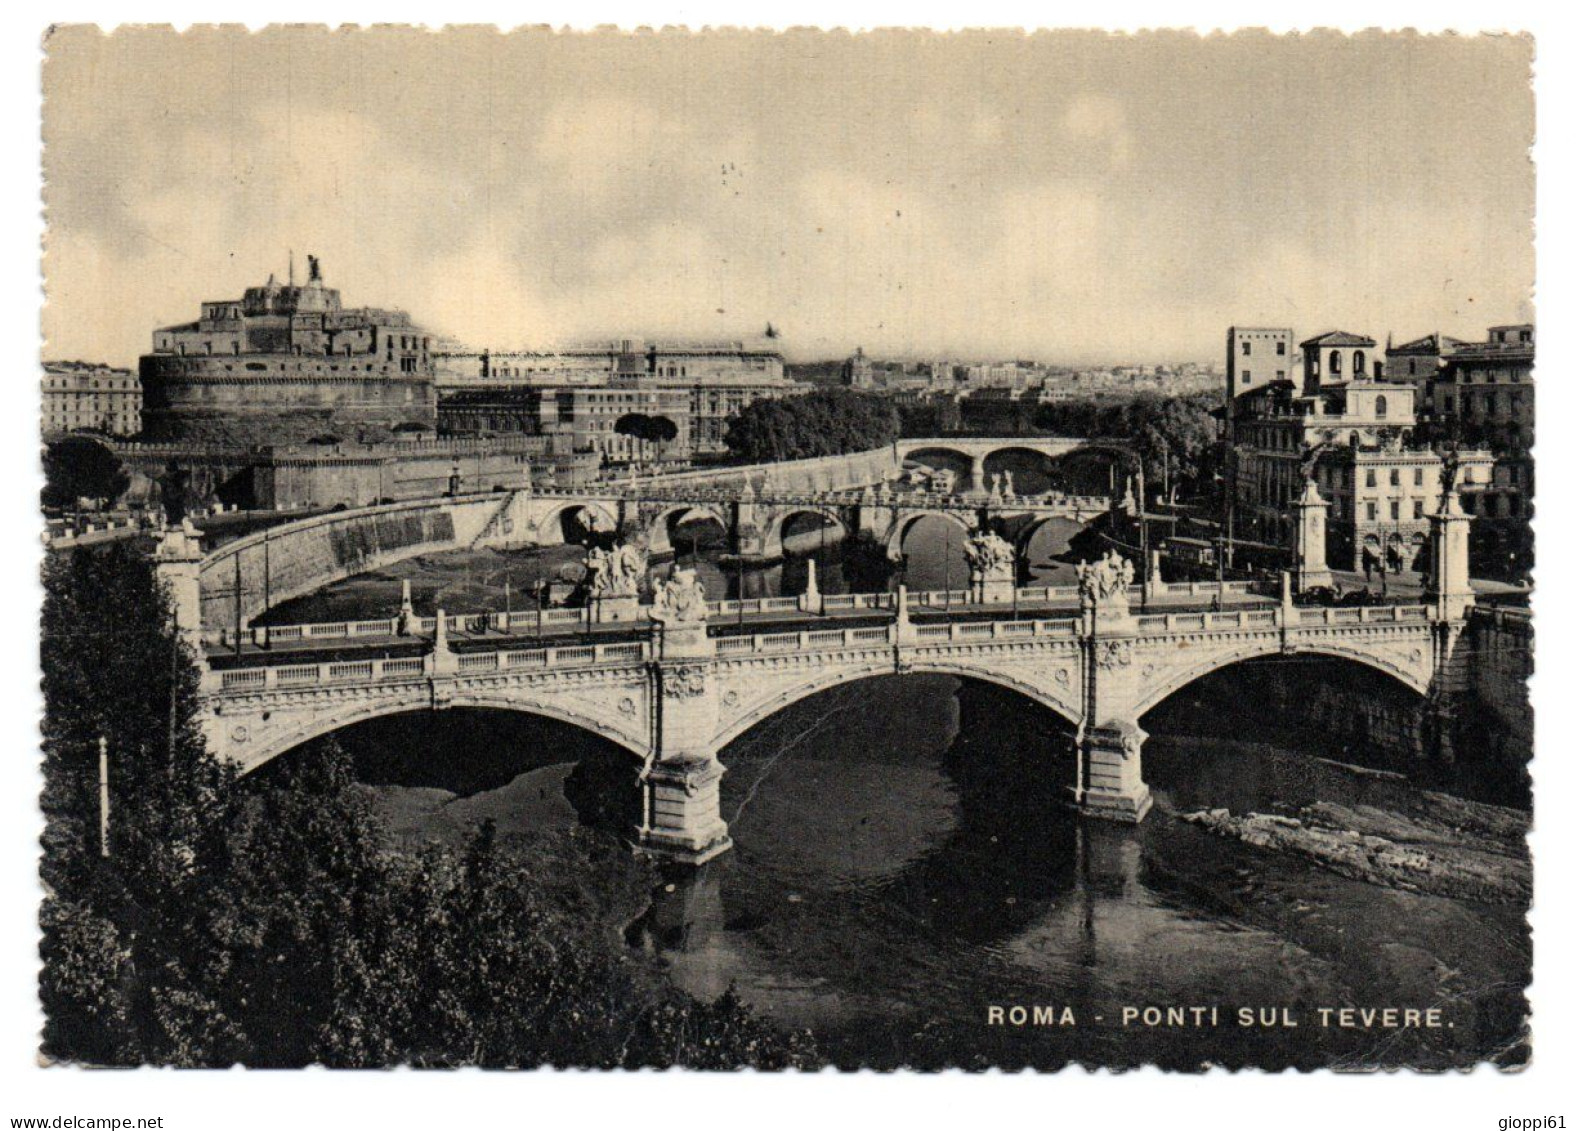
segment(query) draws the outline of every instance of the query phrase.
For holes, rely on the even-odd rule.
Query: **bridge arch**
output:
[[[1078,711],[1046,688],[999,669],[984,668],[963,662],[946,660],[932,661],[920,659],[905,665],[901,672],[895,671],[892,659],[884,657],[851,666],[831,665],[752,704],[723,726],[715,737],[711,748],[717,753],[758,725],[796,703],[844,683],[899,674],[940,674],[992,684],[1023,696],[1052,712],[1071,727],[1078,727]]]
[[[831,507],[807,505],[795,505],[785,508],[773,517],[766,533],[766,543],[781,552],[783,535],[788,524],[795,518],[806,515],[811,515],[823,520],[821,525],[836,527],[839,532],[839,539],[846,538],[849,532],[848,525],[835,508]]]
[[[886,550],[889,561],[900,561],[904,552],[904,543],[915,524],[925,517],[937,517],[947,519],[960,528],[961,534],[960,546],[969,537],[973,528],[967,519],[954,511],[930,509],[902,514],[892,525],[888,534]]]
[[[270,733],[257,747],[233,749],[231,755],[245,776],[310,741],[368,720],[396,715],[456,708],[495,709],[550,719],[574,726],[623,748],[644,762],[651,756],[649,741],[610,722],[599,714],[554,700],[523,700],[507,691],[469,693],[456,696],[441,708],[433,707],[425,686],[420,690],[421,697],[393,697],[369,702],[349,703],[341,710],[309,713],[302,724]],[[219,724],[229,722],[221,717]]]
[[[1290,650],[1284,650],[1277,639],[1248,641],[1228,652],[1211,653],[1191,663],[1182,664],[1148,682],[1135,707],[1135,717],[1142,716],[1191,684],[1215,672],[1244,661],[1286,655],[1310,655],[1352,662],[1388,677],[1424,699],[1432,693],[1430,676],[1402,665],[1383,655],[1360,648],[1326,642],[1296,645]]]
[[[536,522],[536,536],[538,545],[554,545],[566,543],[565,520],[569,517],[585,514],[589,518],[580,520],[582,526],[593,533],[610,533],[618,529],[618,516],[606,505],[600,501],[571,499],[555,503],[541,513]]]
[[[730,528],[730,517],[720,507],[704,504],[686,502],[673,505],[660,510],[646,526],[645,534],[649,551],[662,554],[674,552],[673,535],[676,527],[683,522],[694,520],[705,520],[717,525],[727,538]]]

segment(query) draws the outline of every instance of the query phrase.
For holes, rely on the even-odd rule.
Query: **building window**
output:
[[[1423,468],[1415,467],[1413,474],[1413,482],[1415,486],[1423,486]]]
[[[1366,519],[1373,522],[1376,518],[1376,504],[1372,502],[1365,503],[1366,511]]]
[[[1390,470],[1389,480],[1391,486],[1400,486],[1400,470],[1395,468]]]
[[[1356,378],[1364,377],[1365,371],[1365,354],[1361,351],[1356,351],[1354,355],[1353,366],[1353,373]]]
[[[1286,352],[1286,341],[1279,340],[1276,344],[1276,352],[1277,356],[1285,356]]]
[[[1418,520],[1423,518],[1423,501],[1416,499],[1412,505],[1414,519]]]
[[[1333,350],[1330,355],[1329,362],[1329,371],[1332,376],[1340,376],[1342,372],[1342,365],[1340,351]]]
[[[1366,470],[1365,486],[1374,488],[1377,485],[1375,469],[1371,468]]]
[[[1251,344],[1247,339],[1241,342],[1241,352],[1243,356],[1249,356],[1251,353]]]
[[[1388,411],[1388,407],[1386,395],[1378,395],[1375,400],[1375,409],[1377,418],[1386,418]]]

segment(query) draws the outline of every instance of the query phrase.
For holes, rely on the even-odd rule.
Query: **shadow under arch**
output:
[[[1049,463],[1049,476],[1055,488],[1074,494],[1106,495],[1114,489],[1121,498],[1125,478],[1131,471],[1138,458],[1132,449],[1118,441],[1095,437],[1083,441],[1081,446],[1060,454],[1045,456]]]
[[[971,524],[964,516],[949,510],[927,511],[907,516],[895,524],[887,539],[886,552],[890,561],[900,561],[906,552],[905,546],[919,523],[929,519],[938,519],[953,523],[959,529],[953,543],[961,548],[974,530]]]
[[[1073,726],[1014,691],[975,679],[931,672],[884,675],[835,685],[798,701],[745,733],[723,750],[722,816],[730,822],[735,850],[710,866],[721,875],[722,922],[746,925],[779,913],[759,900],[779,900],[784,887],[814,891],[835,917],[850,914],[894,915],[946,943],[977,945],[1013,937],[1075,884],[1077,816],[1065,801],[1074,777]],[[728,878],[732,870],[770,870],[770,884],[735,885]]]
[[[844,667],[816,672],[804,680],[753,706],[717,735],[714,745],[727,766],[723,752],[732,744],[747,736],[753,730],[808,699],[833,689],[890,677],[901,678],[907,675],[942,676],[989,685],[1033,704],[1070,731],[1077,726],[1077,719],[1072,707],[1041,688],[998,672],[988,672],[954,660],[930,660],[918,658],[910,662],[903,673],[895,673],[890,659],[875,659],[855,670]]]
[[[250,773],[246,780],[269,781],[293,760],[313,756],[325,741],[335,741],[350,757],[358,781],[377,792],[385,817],[397,835],[425,831],[438,837],[465,833],[485,819],[493,819],[502,831],[580,824],[595,827],[629,840],[640,818],[639,761],[627,747],[572,723],[531,712],[493,707],[453,707],[441,712],[417,709],[361,719],[298,743]]]
[[[1428,757],[1428,701],[1415,685],[1384,669],[1351,656],[1316,651],[1284,655],[1274,651],[1241,657],[1192,676],[1146,706],[1138,721],[1149,736],[1144,747],[1144,775],[1153,790],[1165,792],[1175,807],[1224,807],[1237,811],[1266,811],[1271,804],[1297,807],[1317,801],[1361,800],[1365,795],[1405,787],[1393,774],[1416,784],[1451,784],[1458,772]],[[1366,776],[1328,763],[1388,772]]]
[[[567,544],[584,544],[599,538],[606,540],[617,527],[617,517],[600,503],[568,500],[552,508],[541,519],[538,525],[540,543],[546,545],[555,544],[554,540]]]

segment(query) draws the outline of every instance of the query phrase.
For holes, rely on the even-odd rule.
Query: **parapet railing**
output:
[[[1137,619],[1140,635],[1161,635],[1179,632],[1264,628],[1410,623],[1426,623],[1430,620],[1428,607],[1423,605],[1358,607],[1298,608],[1293,610],[1291,619],[1286,618],[1282,606],[1224,611],[1140,615]]]
[[[715,638],[715,656],[724,657],[846,649],[873,645],[918,647],[1008,639],[1075,638],[1083,633],[1083,617],[1067,617],[870,626],[765,632]],[[424,655],[280,663],[206,673],[203,680],[210,691],[241,693],[329,685],[426,679],[440,672],[441,657],[431,650]],[[1141,615],[1137,618],[1140,637],[1195,631],[1217,631],[1334,625],[1429,623],[1427,606],[1401,606],[1286,610],[1280,606],[1219,612]],[[650,640],[544,645],[444,655],[445,671],[464,675],[486,672],[609,666],[641,664],[661,657],[662,643]],[[422,618],[430,629],[434,619]]]
[[[257,647],[376,638],[424,638],[437,634],[437,616],[392,617],[254,627],[242,631],[246,640]],[[444,615],[445,631],[458,636],[572,634],[620,623],[600,618],[595,603],[583,607],[495,611]],[[897,593],[887,592],[753,598],[707,602],[708,620],[719,625],[748,616],[795,614],[811,617],[862,612],[894,614],[897,607]],[[1008,601],[980,602],[969,589],[906,591],[906,606],[930,611],[972,608],[1006,612],[1017,605],[1078,605],[1078,586],[1020,587]],[[1246,597],[1254,592],[1252,582],[1183,582],[1153,586],[1150,599],[1161,597]],[[223,626],[204,630],[204,643],[228,647],[236,643],[231,627]],[[652,622],[650,605],[637,605],[634,618],[623,623],[644,630]],[[1144,592],[1137,586],[1130,589],[1131,607],[1142,607]],[[1376,611],[1348,609],[1315,610],[1308,613]]]

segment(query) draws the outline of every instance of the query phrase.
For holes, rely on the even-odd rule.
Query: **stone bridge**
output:
[[[244,626],[275,605],[316,591],[333,582],[417,555],[466,548],[522,548],[563,542],[566,515],[573,515],[583,529],[627,541],[641,540],[656,555],[672,552],[671,536],[676,523],[709,518],[724,528],[730,550],[747,563],[768,563],[783,557],[785,527],[798,516],[810,515],[842,536],[861,535],[877,540],[895,561],[902,555],[903,538],[918,519],[931,513],[949,517],[963,530],[1028,516],[1027,531],[1052,516],[1090,521],[1110,507],[1107,498],[1049,493],[1028,498],[972,490],[945,494],[897,490],[893,485],[907,451],[950,450],[970,456],[1028,447],[1050,457],[1080,447],[1085,441],[1046,439],[906,440],[875,452],[605,483],[568,491],[522,489],[441,497],[332,512],[280,525],[224,544],[191,563],[199,578],[201,620],[208,628]]]
[[[524,639],[509,626],[459,642],[468,618],[437,617],[406,624],[404,651],[377,637],[399,631],[386,621],[339,628],[337,648],[325,658],[312,631],[220,665],[212,654],[201,677],[203,724],[214,752],[250,770],[315,737],[366,719],[412,711],[472,707],[518,710],[580,726],[630,751],[642,785],[643,815],[635,837],[643,851],[698,864],[730,847],[719,808],[720,750],[752,727],[805,697],[849,681],[895,673],[934,672],[981,680],[1018,692],[1070,724],[1076,757],[1069,799],[1089,816],[1132,822],[1143,819],[1152,801],[1142,772],[1143,714],[1189,683],[1228,665],[1262,656],[1310,654],[1354,661],[1405,685],[1429,704],[1430,735],[1439,748],[1450,742],[1450,718],[1465,680],[1466,650],[1458,647],[1473,601],[1466,570],[1467,523],[1454,497],[1432,521],[1434,571],[1425,605],[1307,609],[1294,604],[1292,574],[1284,574],[1280,601],[1254,597],[1241,587],[1217,591],[1218,611],[1136,611],[1142,600],[1171,596],[1149,585],[1131,588],[1132,568],[1115,557],[1084,567],[1075,592],[1042,594],[1045,610],[1006,620],[1001,598],[981,597],[993,581],[984,577],[971,603],[929,623],[902,588],[886,607],[880,598],[848,597],[850,617],[840,620],[826,598],[813,605],[793,599],[778,623],[727,626],[691,576],[664,585],[639,625],[619,638]],[[174,531],[159,559],[176,591],[177,616],[194,632],[195,578],[173,545],[185,537]]]

